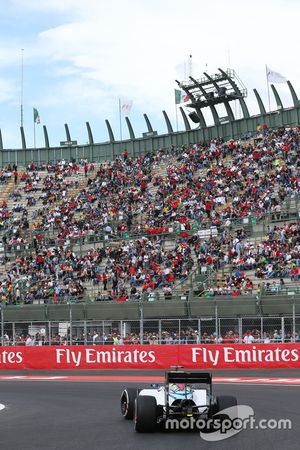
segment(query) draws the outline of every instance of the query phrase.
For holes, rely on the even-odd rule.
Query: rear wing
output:
[[[195,383],[212,384],[212,377],[211,373],[196,372],[170,371],[171,372],[166,372],[166,383],[191,383],[189,384]]]

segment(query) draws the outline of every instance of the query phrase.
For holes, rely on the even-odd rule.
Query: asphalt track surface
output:
[[[292,423],[292,430],[273,430],[247,429],[228,439],[218,442],[207,442],[201,439],[198,432],[159,431],[153,434],[138,434],[133,431],[133,423],[122,418],[119,405],[120,393],[128,383],[120,381],[115,382],[47,381],[0,380],[0,403],[5,404],[5,409],[0,410],[0,450],[149,450],[173,449],[177,450],[188,449],[253,450],[286,449],[295,450],[300,448],[300,415],[299,410],[300,386],[280,385],[215,384],[214,394],[237,395],[238,403],[251,406],[254,410],[256,421],[263,419],[290,419]],[[300,370],[244,371],[235,371],[214,371],[212,375],[232,377],[236,376],[300,378]],[[37,372],[8,372],[0,371],[0,375],[38,375]],[[89,371],[90,375],[116,375],[116,371]],[[57,374],[63,375],[71,373],[66,371],[48,372],[49,376]],[[136,372],[130,371],[131,375],[150,375],[149,372]],[[139,382],[128,385],[142,387],[150,385]],[[72,375],[87,374],[87,372],[73,371]],[[128,375],[128,371],[117,371],[118,375]],[[153,371],[150,374],[161,375],[161,372]],[[38,372],[43,375],[47,372]]]

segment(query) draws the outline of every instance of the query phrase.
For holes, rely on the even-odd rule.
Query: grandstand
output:
[[[249,331],[255,342],[286,342],[300,340],[300,233],[299,209],[300,137],[299,121],[291,123],[299,114],[298,102],[292,112],[276,114],[276,121],[289,119],[288,123],[274,123],[275,115],[262,113],[258,118],[244,118],[243,126],[256,123],[255,129],[243,128],[249,133],[237,133],[241,128],[234,120],[229,123],[233,134],[218,123],[212,128],[176,134],[172,132],[160,142],[169,144],[153,146],[161,141],[159,137],[145,138],[144,142],[111,143],[111,152],[99,150],[92,141],[88,151],[60,148],[60,158],[48,148],[31,151],[33,158],[29,162],[24,145],[17,163],[8,160],[8,152],[0,148],[2,157],[0,210],[1,254],[0,289],[1,295],[1,345],[29,345],[109,343],[138,343],[243,342],[245,334]],[[49,157],[42,162],[41,155]]]

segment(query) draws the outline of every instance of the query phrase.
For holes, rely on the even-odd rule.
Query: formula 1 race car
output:
[[[190,372],[175,370],[170,370],[165,373],[165,382],[160,386],[152,383],[150,388],[141,389],[133,388],[127,388],[122,392],[121,399],[121,413],[125,419],[134,419],[134,428],[136,432],[153,432],[159,424],[164,424],[169,419],[175,419],[180,420],[184,418],[190,418],[207,420],[224,409],[236,406],[237,402],[236,398],[232,396],[220,396],[214,397],[212,390],[212,376],[210,373],[196,372]]]

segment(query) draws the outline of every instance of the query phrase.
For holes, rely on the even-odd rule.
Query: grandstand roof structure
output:
[[[269,84],[277,106],[275,111],[268,112],[257,89],[253,90],[257,101],[260,113],[251,116],[246,102],[247,90],[233,69],[224,70],[219,68],[219,73],[211,75],[204,73],[204,77],[197,79],[191,76],[188,81],[176,82],[191,100],[179,108],[183,119],[185,129],[175,132],[166,111],[162,111],[166,126],[166,133],[158,135],[154,129],[147,114],[143,114],[147,130],[142,137],[136,137],[134,129],[129,117],[125,117],[129,135],[129,139],[117,140],[109,120],[105,119],[108,135],[108,141],[95,144],[92,130],[90,124],[86,122],[88,144],[78,144],[75,137],[71,133],[68,124],[64,124],[66,139],[60,146],[53,147],[50,143],[47,126],[43,124],[44,147],[34,148],[27,147],[24,127],[20,126],[21,148],[15,149],[9,149],[5,147],[0,128],[0,165],[12,164],[25,165],[33,161],[39,163],[49,161],[55,162],[64,159],[75,159],[86,158],[90,161],[101,161],[114,159],[116,155],[121,154],[126,147],[131,157],[138,155],[154,148],[166,148],[172,145],[178,146],[187,145],[192,142],[202,142],[217,136],[227,139],[234,138],[240,138],[247,134],[255,132],[258,123],[267,123],[270,128],[276,128],[284,126],[297,126],[300,122],[300,102],[291,82],[287,81],[292,100],[293,106],[285,108],[277,90],[273,84]],[[235,117],[229,102],[234,100],[239,101],[243,117],[239,118]],[[210,107],[214,124],[207,126],[202,109]],[[219,104],[224,104],[226,111],[226,116],[220,117],[215,106]],[[192,129],[188,117],[198,125]],[[186,115],[185,107],[195,111]]]

